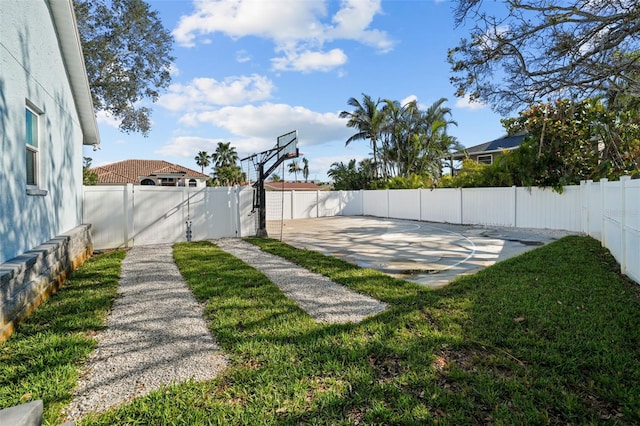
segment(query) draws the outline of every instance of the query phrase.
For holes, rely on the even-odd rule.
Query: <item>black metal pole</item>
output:
[[[259,216],[258,225],[257,236],[265,238],[268,237],[266,226],[266,193],[264,185],[265,178],[264,173],[264,163],[261,162],[259,165],[259,174],[258,197],[259,207],[258,212]]]

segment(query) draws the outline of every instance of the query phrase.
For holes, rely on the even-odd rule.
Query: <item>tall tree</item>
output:
[[[221,186],[229,186],[239,184],[245,180],[245,175],[237,164],[239,158],[235,147],[231,146],[230,143],[218,142],[216,150],[211,156],[214,167],[214,184]]]
[[[309,162],[307,158],[305,157],[304,156],[302,160],[303,162],[303,166],[302,170],[304,179],[306,184],[308,182],[309,172]]]
[[[506,115],[510,111],[552,98],[582,99],[606,93],[621,93],[640,98],[640,2],[631,0],[504,0],[502,9],[481,0],[456,0],[456,25],[472,21],[470,39],[462,39],[458,46],[449,50],[449,61],[455,74],[451,79],[456,88],[457,96],[468,95],[470,99],[488,102],[497,111]]]
[[[235,147],[231,147],[230,142],[225,143],[223,142],[218,142],[215,152],[210,156],[214,163],[214,167],[226,167],[231,166],[236,164],[239,158]]]
[[[297,173],[301,171],[302,169],[297,161],[298,160],[293,160],[292,162],[288,164],[288,171],[290,174],[294,174],[294,177],[296,183],[297,181]]]
[[[454,161],[452,155],[457,152],[461,151],[465,148],[459,141],[456,137],[448,135],[444,135],[441,141],[443,150],[446,154],[442,159],[442,167],[446,167],[450,169],[450,174],[453,175],[454,173]]]
[[[334,162],[326,173],[333,181],[333,188],[336,190],[349,190],[353,189],[354,183],[357,178],[356,159],[351,159],[347,165],[342,162]]]
[[[170,83],[170,68],[174,59],[171,55],[173,44],[172,36],[163,26],[158,13],[150,8],[144,0],[73,0],[94,107],[98,111],[106,111],[114,118],[120,121],[120,130],[127,133],[140,132],[146,136],[151,128],[150,110],[145,101],[157,102],[161,89],[167,88]]]
[[[445,150],[444,142],[447,137],[447,127],[455,122],[448,117],[452,114],[450,108],[443,106],[447,99],[441,98],[430,106],[426,111],[422,111],[415,100],[402,105],[398,101],[386,100],[383,109],[386,124],[385,129],[388,141],[385,153],[382,157],[388,165],[389,172],[393,175],[408,177],[413,174],[426,175],[436,180],[441,172],[441,160],[444,156]]]
[[[640,163],[640,128],[637,114],[620,113],[610,110],[600,99],[588,99],[583,101],[559,100],[552,103],[539,103],[520,113],[519,117],[503,120],[503,124],[509,133],[526,131],[527,135],[520,148],[504,159],[503,164],[513,176],[514,184],[532,186],[551,186],[559,190],[563,185],[578,184],[581,180],[607,178],[617,178],[622,175],[638,175]]]
[[[230,186],[237,185],[241,183],[245,180],[245,175],[242,171],[240,167],[236,165],[229,166],[220,166],[215,168],[214,175],[214,186]]]
[[[333,181],[333,188],[336,190],[353,190],[366,189],[368,185],[372,182],[373,174],[373,165],[371,159],[365,159],[360,162],[356,168],[356,159],[352,159],[346,164],[340,162],[336,162],[332,164],[327,173],[327,174]]]
[[[375,100],[368,95],[362,93],[362,103],[354,97],[350,98],[347,103],[355,109],[351,112],[347,111],[342,111],[339,116],[341,118],[348,118],[347,126],[353,128],[357,129],[357,133],[348,138],[344,145],[348,146],[351,142],[362,140],[369,140],[373,152],[374,170],[374,177],[378,177],[377,169],[378,165],[378,143],[384,123],[384,116],[381,112],[378,107],[381,102],[379,99]]]
[[[210,164],[211,157],[208,153],[207,151],[201,151],[194,157],[194,161],[195,159],[197,165],[201,167],[201,172],[204,173],[204,168],[209,166],[211,163]]]
[[[92,157],[83,157],[83,185],[89,186],[92,185],[97,185],[99,177],[97,173],[91,170]]]

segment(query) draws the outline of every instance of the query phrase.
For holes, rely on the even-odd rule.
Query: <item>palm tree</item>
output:
[[[439,177],[441,173],[441,160],[446,154],[447,125],[457,123],[447,118],[451,113],[450,109],[443,106],[447,99],[441,98],[425,111],[421,111],[415,100],[401,106],[397,101],[385,100],[385,105],[382,110],[386,120],[384,134],[387,141],[381,156],[384,160],[385,167],[389,167],[389,172],[393,175],[408,177],[413,174],[428,175],[433,178]]]
[[[462,151],[464,147],[455,136],[444,135],[441,141],[442,147],[447,154],[446,159],[443,159],[442,167],[449,167],[450,169],[451,176],[455,175],[454,174],[454,165],[453,154]]]
[[[245,175],[242,171],[240,167],[236,165],[230,166],[221,166],[216,168],[214,181],[221,186],[231,186],[239,184],[243,182],[245,178]]]
[[[196,161],[197,165],[201,167],[201,172],[204,173],[204,168],[209,166],[211,157],[206,151],[200,151],[194,159]]]
[[[303,158],[302,160],[304,165],[302,170],[304,179],[306,184],[308,181],[309,172],[309,168],[308,164],[309,162],[307,158]]]
[[[354,178],[357,174],[356,165],[356,160],[352,158],[346,166],[343,162],[334,162],[330,167],[326,174],[333,180],[333,186],[335,190],[348,190],[352,189],[352,183]]]
[[[374,177],[378,178],[378,144],[384,123],[384,116],[378,108],[381,101],[379,99],[374,101],[370,96],[363,93],[363,99],[362,103],[355,98],[350,98],[347,103],[355,109],[352,112],[342,111],[339,116],[341,118],[348,118],[347,127],[357,128],[358,132],[346,140],[345,146],[348,146],[352,141],[369,139],[373,151],[374,173]]]
[[[245,179],[241,169],[237,164],[238,158],[239,158],[235,148],[230,145],[230,141],[226,143],[218,142],[215,152],[210,156],[214,163],[214,168],[213,168],[215,180],[220,186],[229,186],[241,183]]]
[[[351,159],[346,165],[342,162],[334,162],[326,174],[333,179],[333,188],[336,190],[353,190],[366,189],[373,178],[374,167],[372,159],[365,158],[356,165],[356,159]]]
[[[448,126],[452,124],[457,126],[457,123],[449,118],[451,115],[451,109],[442,105],[448,100],[445,98],[441,98],[432,104],[422,115],[422,123],[424,134],[421,143],[422,154],[420,168],[428,174],[434,179],[440,178],[441,172],[441,161],[448,153],[449,145],[453,142],[447,133]]]
[[[298,160],[293,160],[292,162],[288,164],[289,168],[288,171],[290,174],[293,173],[295,178],[296,183],[297,181],[297,173],[302,170],[297,161]]]
[[[216,151],[210,156],[214,163],[214,167],[227,167],[235,165],[239,158],[235,147],[230,146],[230,142],[225,143],[221,142],[218,142]]]

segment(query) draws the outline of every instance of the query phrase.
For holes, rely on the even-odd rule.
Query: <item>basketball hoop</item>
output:
[[[297,129],[278,137],[277,142],[275,147],[259,154],[254,154],[241,160],[241,162],[253,163],[257,176],[257,181],[253,184],[254,188],[254,200],[253,207],[258,209],[258,224],[257,237],[267,237],[266,224],[266,196],[264,187],[264,183],[268,176],[281,164],[287,159],[296,158],[300,155],[298,148],[298,138]]]

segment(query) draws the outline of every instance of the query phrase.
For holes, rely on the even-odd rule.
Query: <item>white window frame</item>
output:
[[[478,155],[477,158],[477,162],[480,163],[485,164],[492,165],[493,161],[493,155],[491,154],[485,154],[481,155]],[[487,157],[489,161],[488,162],[486,161]],[[485,161],[482,160],[484,159]]]
[[[28,189],[35,189],[39,187],[41,182],[40,175],[40,156],[42,139],[41,126],[42,118],[41,120],[42,113],[32,104],[27,101],[25,107],[25,155],[33,155],[33,182],[29,184],[30,172],[27,168],[27,160],[25,157],[25,177]],[[28,124],[27,125],[26,113],[30,113],[36,126],[35,132],[36,144],[28,144],[29,136],[27,132],[31,130],[27,128]]]

